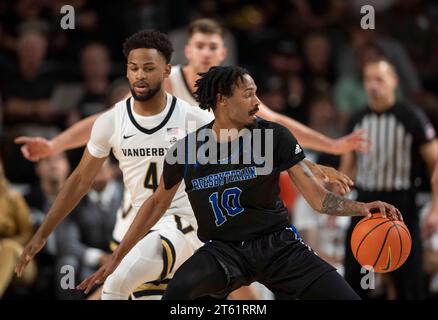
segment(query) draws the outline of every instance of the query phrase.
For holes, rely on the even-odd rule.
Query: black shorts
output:
[[[305,289],[325,273],[335,270],[332,266],[320,258],[310,247],[305,244],[293,227],[289,227],[248,241],[240,242],[209,241],[198,251],[206,251],[214,255],[224,270],[227,276],[227,285],[225,290],[217,294],[218,297],[227,295],[232,291],[244,285],[248,285],[255,281],[260,282],[283,299],[297,299]]]

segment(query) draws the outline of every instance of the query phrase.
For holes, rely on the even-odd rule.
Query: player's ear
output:
[[[218,104],[225,106],[227,105],[228,101],[227,102],[227,97],[223,95],[218,93],[217,96],[217,104],[220,105]]]
[[[170,75],[172,66],[170,65],[172,64],[166,64],[165,68],[164,69],[164,78],[168,78]]]

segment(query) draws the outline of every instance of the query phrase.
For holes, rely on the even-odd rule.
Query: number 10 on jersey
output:
[[[216,226],[220,226],[227,221],[226,216],[221,208],[222,207],[226,212],[230,216],[236,216],[244,211],[240,204],[240,197],[242,190],[237,187],[233,187],[224,190],[220,197],[218,192],[214,192],[214,193],[210,195],[209,200],[213,210],[215,217],[215,222]],[[221,202],[219,207],[219,199],[220,198]]]

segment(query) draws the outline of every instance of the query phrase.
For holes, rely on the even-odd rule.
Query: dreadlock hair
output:
[[[199,73],[200,77],[196,82],[195,87],[197,88],[194,94],[198,103],[200,108],[206,110],[215,110],[219,94],[228,97],[232,95],[233,88],[239,81],[242,82],[245,75],[250,73],[246,69],[235,66],[216,66],[211,68],[205,73]]]
[[[126,58],[127,58],[131,50],[142,48],[151,49],[156,49],[165,59],[168,64],[170,61],[172,56],[173,50],[172,44],[167,35],[158,31],[150,30],[144,30],[138,32],[127,38],[123,45],[123,51]]]

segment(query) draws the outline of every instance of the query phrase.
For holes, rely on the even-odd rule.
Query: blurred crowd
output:
[[[53,236],[27,276],[18,282],[10,272],[12,266],[5,266],[4,261],[13,261],[34,230],[39,225],[62,184],[80,159],[82,149],[48,158],[35,164],[24,159],[13,139],[20,135],[52,137],[79,120],[108,108],[130,91],[125,78],[125,63],[121,46],[126,37],[140,29],[156,29],[168,33],[174,44],[173,64],[185,64],[184,50],[187,24],[195,18],[208,17],[219,21],[227,30],[225,41],[228,51],[227,64],[238,64],[248,69],[255,79],[260,99],[273,110],[294,118],[331,137],[341,137],[351,113],[365,107],[367,102],[361,75],[362,64],[368,59],[384,55],[394,64],[400,79],[397,96],[422,107],[438,130],[438,4],[431,0],[326,0],[205,0],[201,1],[181,0],[117,0],[108,2],[94,0],[5,0],[0,2],[0,151],[4,168],[0,174],[0,297],[82,298],[75,290],[59,289],[61,265],[78,266],[77,282],[87,276],[105,260],[109,252],[108,245],[117,210],[121,203],[122,186],[116,164],[109,161],[104,167],[93,188],[71,216]],[[310,244],[334,264],[340,264],[346,223],[342,219],[324,218],[318,220],[304,216],[312,210],[298,199],[295,212],[301,212],[294,222],[303,231]],[[376,10],[375,30],[362,30],[360,8],[366,4],[372,4]],[[60,7],[69,3],[75,10],[75,30],[62,30]],[[432,277],[438,272],[437,256],[432,252],[424,274],[431,279],[431,296],[438,294],[438,281]],[[339,158],[315,153],[308,153],[314,160],[337,166]],[[429,185],[425,183],[420,188],[427,199]],[[419,198],[418,207],[426,203]]]

